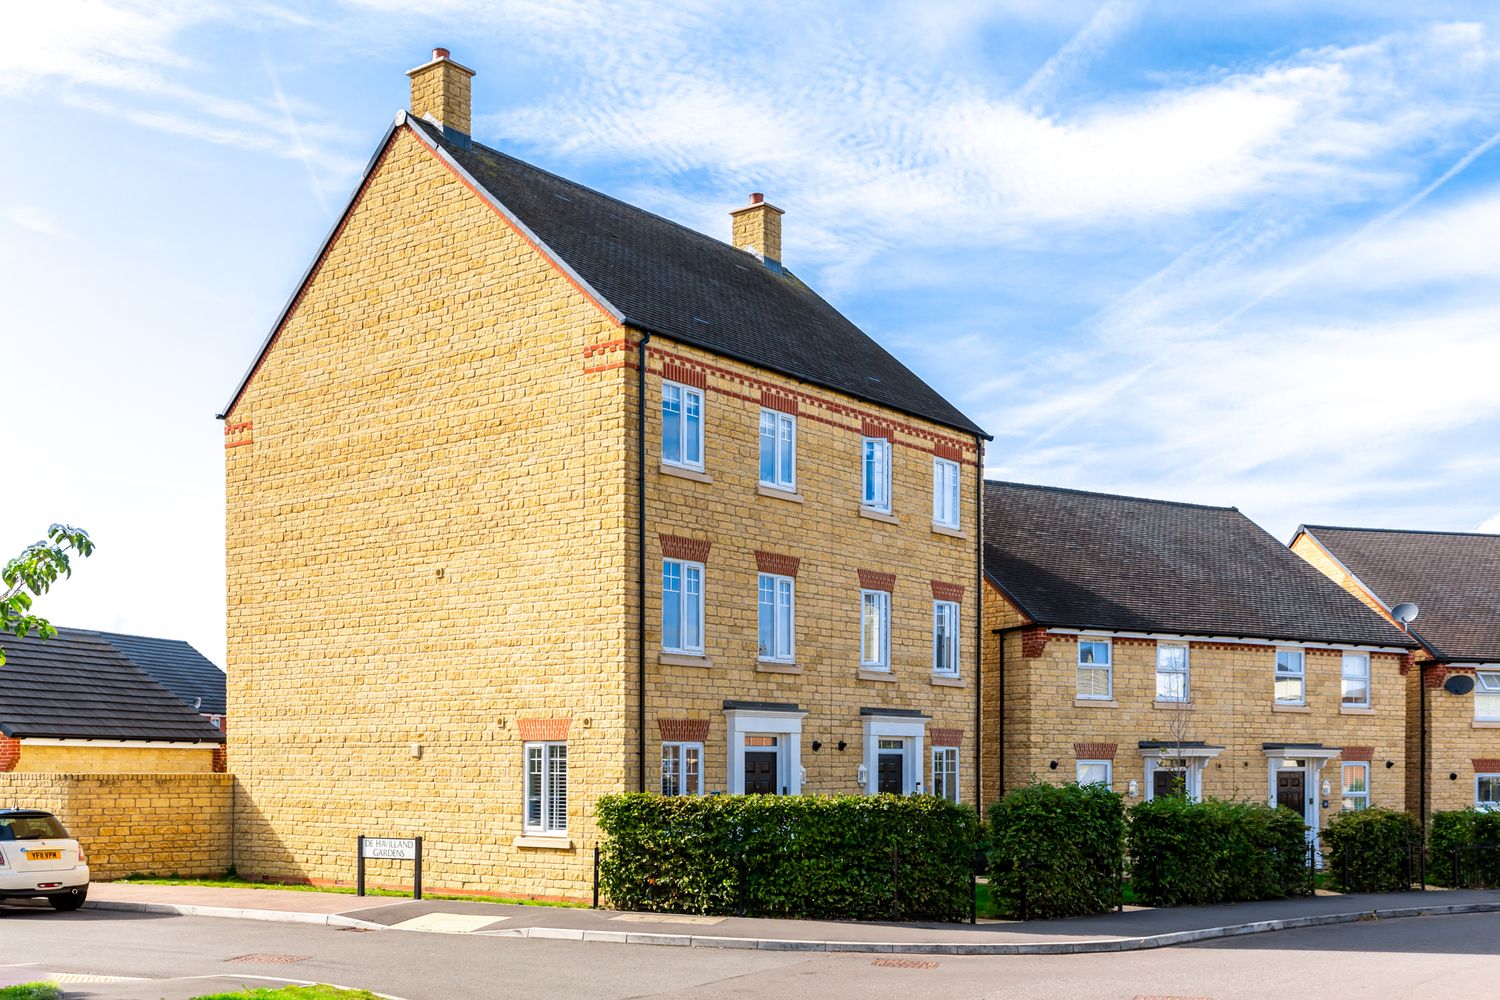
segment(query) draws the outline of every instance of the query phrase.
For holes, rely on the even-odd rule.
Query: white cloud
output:
[[[17,204],[0,209],[0,219],[15,226],[33,233],[46,236],[62,236],[62,228],[53,214],[45,208],[31,204]]]
[[[1498,512],[1481,523],[1474,529],[1478,532],[1485,533],[1493,533],[1500,534],[1500,512]]]

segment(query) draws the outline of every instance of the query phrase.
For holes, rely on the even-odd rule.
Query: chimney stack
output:
[[[733,245],[756,256],[770,269],[778,273],[782,270],[781,219],[784,211],[765,202],[763,194],[757,192],[750,195],[750,202],[748,206],[731,212]]]
[[[445,133],[465,142],[471,135],[471,78],[475,75],[474,71],[451,60],[449,50],[442,48],[434,48],[431,61],[406,72],[411,80],[411,114],[436,122]]]

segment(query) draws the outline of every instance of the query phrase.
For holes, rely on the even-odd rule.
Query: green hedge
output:
[[[1419,821],[1409,813],[1377,808],[1361,810],[1342,810],[1329,821],[1322,833],[1324,861],[1331,878],[1331,888],[1344,893],[1405,891],[1417,876],[1412,853],[1422,842]]]
[[[1500,812],[1469,809],[1434,813],[1428,843],[1428,881],[1437,885],[1460,887],[1500,887],[1500,846],[1493,849],[1474,849],[1483,845],[1500,845]],[[1454,849],[1459,851],[1458,882],[1454,883]]]
[[[1129,849],[1132,892],[1141,903],[1153,906],[1195,905],[1278,898],[1310,892],[1304,820],[1290,810],[1260,804],[1206,800],[1194,803],[1178,795],[1136,804],[1130,811]]]
[[[821,919],[967,921],[974,901],[971,881],[979,820],[973,809],[931,796],[664,796],[633,793],[601,798],[597,816],[606,840],[601,846],[600,887],[612,906],[625,910]]]
[[[1035,783],[1012,790],[991,806],[989,817],[990,851],[989,881],[992,901],[1002,914],[1015,917],[1065,917],[1109,911],[1120,902],[1122,857],[1124,841],[1124,812],[1120,797],[1101,785],[1082,786]]]

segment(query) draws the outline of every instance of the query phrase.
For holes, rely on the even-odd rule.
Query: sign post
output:
[[[377,838],[358,835],[357,840],[357,896],[365,896],[365,862],[367,858],[374,859],[412,861],[414,866],[413,887],[413,899],[418,900],[422,899],[422,838]]]

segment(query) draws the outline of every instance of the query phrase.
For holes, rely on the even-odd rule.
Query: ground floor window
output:
[[[526,797],[525,828],[528,833],[557,834],[565,833],[567,828],[567,794],[568,760],[567,744],[560,742],[530,743],[525,745],[525,793]]]
[[[1500,774],[1477,774],[1476,779],[1476,786],[1475,799],[1476,807],[1482,810],[1500,810]]]
[[[954,803],[960,802],[958,774],[959,747],[934,747],[932,757],[932,772],[931,793]]]
[[[1081,786],[1100,784],[1112,789],[1112,760],[1079,760],[1076,764],[1076,781]]]
[[[703,794],[702,771],[703,744],[695,742],[663,742],[662,747],[661,772],[661,790],[663,795],[699,795]]]
[[[1342,768],[1342,809],[1347,810],[1363,810],[1369,807],[1369,791],[1368,784],[1369,778],[1368,763],[1359,762],[1357,763],[1345,763]]]

